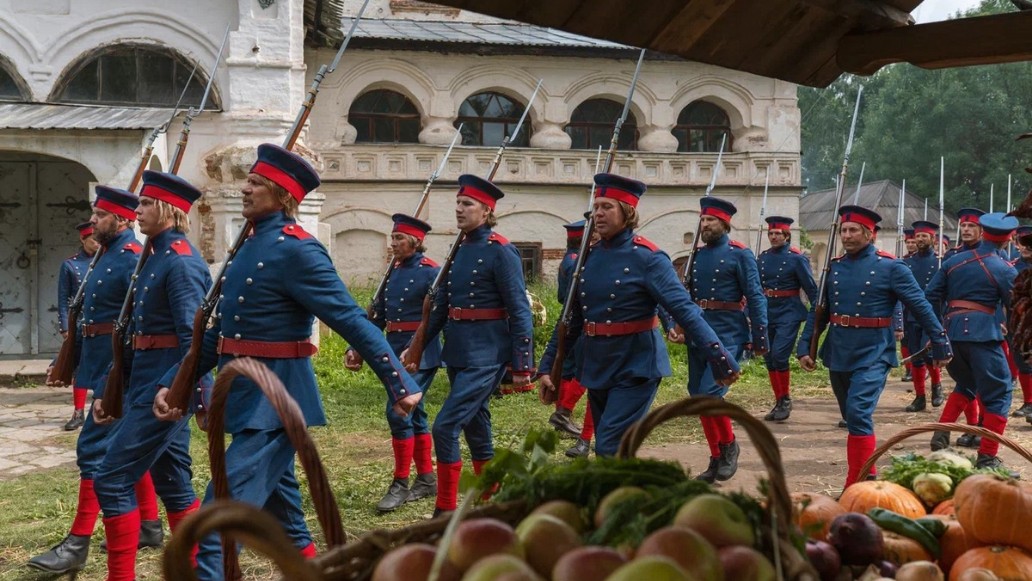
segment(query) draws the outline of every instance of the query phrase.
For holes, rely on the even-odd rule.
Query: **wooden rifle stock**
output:
[[[567,323],[564,319],[560,319],[557,326],[557,333],[556,352],[554,362],[549,372],[549,377],[554,388],[552,391],[542,392],[542,399],[544,404],[553,404],[558,399],[562,381],[563,363],[568,355],[568,337],[569,331]]]
[[[129,288],[124,298],[119,317],[112,329],[112,366],[107,378],[101,405],[102,409],[107,416],[119,419],[123,415],[124,373],[124,350],[127,345],[126,332],[129,326],[133,310],[133,301],[135,296],[134,287],[140,273],[152,250],[152,243],[149,238],[144,247],[130,280]]]
[[[821,336],[827,328],[829,321],[829,315],[825,301],[819,300],[814,310],[815,315],[813,333],[808,348],[808,355],[815,363],[817,360],[819,343]]]

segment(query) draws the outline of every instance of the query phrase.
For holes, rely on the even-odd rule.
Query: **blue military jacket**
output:
[[[234,355],[217,355],[219,337],[270,342],[301,342],[310,337],[315,316],[339,334],[358,351],[387,389],[390,400],[395,401],[421,391],[394,354],[383,335],[367,320],[365,310],[358,306],[339,277],[325,248],[283,212],[273,212],[254,221],[253,235],[244,242],[226,269],[218,310],[213,325],[205,334],[199,358],[198,377],[232,360]],[[257,358],[281,379],[291,397],[298,403],[308,425],[324,425],[326,420],[310,357],[292,358]],[[279,429],[282,425],[273,408],[261,391],[251,380],[240,377],[234,380],[227,402],[226,432],[235,433],[248,429],[265,430]],[[162,378],[158,385],[169,386],[178,370],[178,364]]]
[[[1018,274],[1027,268],[1032,267],[1032,261],[1025,260],[1019,257],[1019,258],[1013,261],[1012,265],[1015,269]]]
[[[765,249],[758,258],[758,268],[763,291],[772,290],[780,291],[787,290],[798,290],[805,293],[811,304],[815,302],[817,291],[809,260],[796,248],[784,243],[781,247]],[[802,301],[801,295],[786,297],[767,297],[767,316],[769,325],[775,322],[788,322],[795,323],[805,321],[808,310]]]
[[[382,301],[378,301],[375,306],[375,325],[384,330],[388,322],[420,322],[422,317],[422,308],[423,300],[440,270],[440,266],[431,259],[418,252],[403,261],[397,261],[386,282]],[[419,369],[435,368],[441,366],[441,346],[439,338],[434,338],[425,345]],[[393,331],[386,334],[388,342],[396,354],[400,355],[412,338],[414,331]]]
[[[657,305],[661,305],[683,329],[693,348],[705,350],[707,358],[721,365],[714,370],[717,377],[724,377],[721,368],[739,369],[704,317],[701,309],[692,301],[675,273],[668,255],[646,239],[627,229],[609,239],[595,243],[585,261],[568,333],[569,340],[576,341],[573,352],[579,372],[579,380],[585,387],[596,389],[632,385],[669,376],[671,371],[666,343],[656,328],[631,334],[612,336],[583,334],[585,323],[630,322],[647,320],[657,316]],[[557,324],[541,362],[541,373],[547,374],[554,360],[557,347]]]
[[[903,261],[911,270],[918,285],[922,290],[926,289],[935,274],[939,269],[939,260],[936,254],[929,250],[915,252],[904,257]],[[917,322],[908,310],[904,310],[904,319],[906,323],[912,324],[916,324]],[[933,308],[938,313],[941,309],[937,301],[932,301]]]
[[[1000,307],[1009,308],[1011,291],[1017,272],[999,253],[996,244],[984,242],[972,251],[959,253],[944,262],[940,271],[936,273],[926,290],[929,301],[945,301],[945,318],[948,335],[952,341],[971,342],[1002,341],[1004,337],[1000,325]],[[957,300],[974,302],[992,311],[992,313],[950,304]]]
[[[77,292],[88,269],[92,256],[88,254],[81,248],[77,254],[66,259],[62,264],[58,280],[58,306],[59,328],[62,333],[67,331],[68,323],[68,313],[69,307]]]
[[[99,258],[94,270],[87,279],[84,291],[83,311],[79,318],[80,330],[79,335],[82,339],[81,354],[74,382],[79,387],[92,389],[94,398],[102,398],[108,370],[112,361],[112,339],[110,334],[91,336],[85,333],[85,325],[112,324],[117,320],[142,247],[136,238],[134,230],[127,228],[117,235],[104,249],[104,254]]]
[[[934,311],[906,265],[888,253],[876,250],[872,243],[855,253],[832,259],[827,290],[828,311],[831,315],[870,318],[891,318],[898,302],[902,302],[924,329],[932,341],[933,359],[940,360],[950,357],[949,341]],[[819,355],[830,370],[844,372],[862,369],[877,363],[893,366],[897,364],[893,327],[859,328],[829,324]],[[814,330],[814,308],[812,308],[797,346],[797,356],[807,355]]]
[[[746,298],[748,313],[748,320],[744,310],[704,310],[705,319],[721,339],[726,343],[741,345],[752,343],[754,349],[767,349],[767,302],[761,288],[756,261],[752,251],[739,242],[731,242],[726,234],[712,243],[708,243],[697,249],[691,277],[691,295],[697,304],[705,306],[705,300],[738,303]]]
[[[559,266],[557,283],[558,285],[558,300],[561,305],[565,305],[570,284],[576,264],[578,253],[575,249],[568,249]],[[562,377],[565,379],[575,378],[577,369],[574,356],[564,358]],[[568,352],[573,353],[576,349],[576,345]]]
[[[950,258],[951,258],[957,254],[969,251],[974,249],[978,247],[981,242],[977,241],[971,244],[963,243],[959,244],[947,250],[943,256],[943,260],[945,261]]]
[[[442,356],[449,366],[463,368],[510,364],[514,374],[531,374],[534,368],[533,323],[519,254],[516,248],[503,237],[484,225],[465,235],[433,306],[426,335],[428,342],[444,330],[445,340]],[[506,309],[508,319],[482,320],[451,320],[448,313],[450,308],[469,309]]]
[[[197,249],[189,242],[183,233],[168,229],[149,239],[151,252],[139,274],[135,286],[131,329],[134,336],[177,335],[179,347],[136,350],[133,356],[133,365],[126,393],[127,405],[151,407],[161,377],[187,354],[190,348],[194,316],[212,282],[208,266]]]

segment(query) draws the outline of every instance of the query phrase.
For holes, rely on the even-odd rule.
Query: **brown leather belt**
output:
[[[504,308],[465,308],[451,307],[449,310],[449,318],[455,320],[496,320],[505,319],[509,316]]]
[[[86,337],[109,335],[113,333],[114,324],[109,322],[110,323],[88,324],[83,325],[83,335]]]
[[[617,336],[628,335],[648,331],[654,328],[658,325],[658,316],[643,320],[622,322],[585,322],[583,328],[584,334],[588,336]]]
[[[275,342],[244,340],[220,337],[218,342],[217,351],[220,354],[280,359],[309,357],[315,354],[319,349],[308,340],[300,341]]]
[[[744,305],[740,302],[719,301],[706,299],[702,299],[697,302],[698,306],[705,310],[719,310],[740,311],[744,310]]]
[[[133,335],[133,350],[166,349],[178,347],[179,343],[177,334],[166,334],[162,335]]]
[[[421,322],[422,321],[388,321],[385,329],[387,333],[398,332],[408,332],[417,330]]]
[[[955,309],[969,310],[992,315],[996,315],[996,309],[976,302],[964,300],[950,300],[948,303],[948,308]]]
[[[845,315],[839,315],[831,314],[830,321],[832,324],[844,327],[863,328],[883,328],[892,326],[892,317],[861,317]]]
[[[800,289],[782,290],[768,289],[764,289],[763,293],[766,297],[773,298],[782,298],[799,296],[800,292]]]

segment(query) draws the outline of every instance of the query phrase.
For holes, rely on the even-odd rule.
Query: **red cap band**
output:
[[[97,199],[94,205],[97,208],[119,216],[131,221],[135,221],[136,217],[135,211],[123,206],[116,204],[104,199]]]
[[[191,203],[185,199],[166,190],[154,185],[148,184],[143,187],[140,193],[141,197],[146,196],[168,203],[177,208],[185,212],[189,212],[191,207]]]
[[[920,233],[924,233],[929,234],[933,236],[937,234],[936,229],[926,226],[921,227],[915,227],[915,234]]]
[[[81,238],[85,238],[91,236],[93,232],[94,231],[92,227],[82,229],[79,233]]]
[[[963,224],[964,223],[973,223],[979,226],[979,217],[975,215],[971,214],[964,214],[959,219],[959,223]]]
[[[409,224],[401,223],[396,222],[392,231],[412,236],[421,241],[425,239],[425,233],[424,231]]]
[[[730,223],[731,221],[731,215],[724,211],[714,207],[702,208],[701,215],[706,216],[706,215],[713,216],[725,222]]]
[[[474,199],[486,205],[493,210],[495,207],[497,200],[487,193],[471,186],[462,186],[457,193],[457,196],[463,195]]]
[[[995,243],[1004,243],[1009,241],[1011,237],[1011,233],[1003,234],[992,234],[986,231],[983,231],[982,236],[983,240]]]
[[[640,198],[627,191],[612,187],[602,187],[597,193],[597,197],[602,197],[614,199],[618,201],[626,203],[632,207],[636,207]]]
[[[841,215],[841,222],[854,222],[864,227],[873,232],[875,227],[875,222],[867,216],[858,213],[848,212]]]
[[[583,229],[577,229],[573,230],[567,230],[567,238],[570,239],[580,238],[583,237],[584,231]]]
[[[251,172],[262,176],[272,181],[285,189],[300,203],[307,193],[302,185],[287,173],[272,165],[259,161],[252,168]]]
[[[786,231],[790,230],[790,224],[786,223],[775,223],[777,222],[769,224],[768,230],[786,230]]]

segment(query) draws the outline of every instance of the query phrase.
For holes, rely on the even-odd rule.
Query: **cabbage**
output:
[[[966,457],[956,452],[948,450],[939,450],[927,455],[927,460],[941,464],[970,470],[974,469],[972,462]]]
[[[913,490],[928,506],[933,506],[951,497],[953,488],[953,482],[948,475],[940,473],[923,473],[914,477],[913,484]]]

